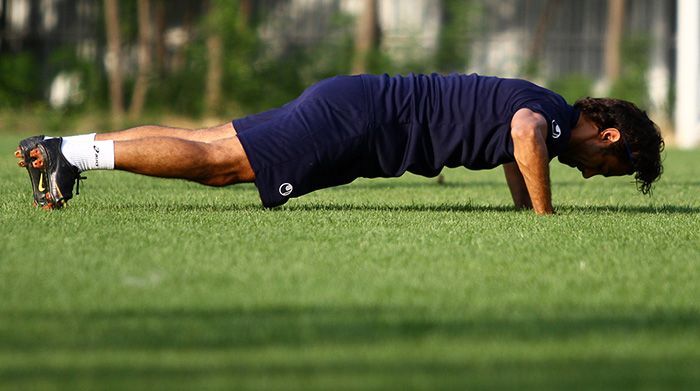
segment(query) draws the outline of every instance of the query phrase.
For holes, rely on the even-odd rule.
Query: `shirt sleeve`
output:
[[[529,94],[528,99],[524,99],[517,103],[513,107],[513,114],[524,107],[532,111],[540,114],[545,118],[547,125],[547,133],[546,144],[550,161],[551,160],[567,149],[572,130],[578,117],[577,115],[573,118],[575,113],[572,107],[567,104],[562,97],[547,90],[542,88],[543,91],[535,94]]]

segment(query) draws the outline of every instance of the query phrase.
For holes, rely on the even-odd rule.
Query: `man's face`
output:
[[[600,152],[592,155],[582,156],[577,159],[566,156],[560,156],[559,161],[571,167],[577,168],[581,173],[583,177],[587,179],[596,175],[603,175],[604,177],[630,175],[634,172],[630,164],[626,162],[622,162],[616,155]]]
[[[626,159],[622,159],[612,152],[612,146],[607,143],[602,143],[598,138],[593,138],[559,156],[559,162],[578,169],[581,173],[583,177],[587,179],[596,175],[602,175],[606,177],[628,175],[633,174],[634,170],[631,163]]]

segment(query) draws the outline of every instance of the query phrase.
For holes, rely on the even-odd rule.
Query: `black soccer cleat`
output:
[[[73,197],[73,186],[82,179],[78,168],[70,164],[65,158],[61,151],[62,138],[54,138],[37,143],[36,147],[29,152],[32,167],[40,172],[40,176],[36,189],[44,195],[45,203],[41,208],[48,209],[59,209],[66,205],[67,201]],[[78,187],[76,187],[76,194],[78,194]]]
[[[46,205],[46,200],[43,192],[39,191],[39,182],[41,178],[41,171],[33,167],[31,163],[30,151],[34,149],[39,142],[43,141],[45,137],[42,135],[22,139],[19,144],[14,156],[21,160],[18,163],[19,166],[27,169],[32,186],[33,192],[34,206],[42,207]]]

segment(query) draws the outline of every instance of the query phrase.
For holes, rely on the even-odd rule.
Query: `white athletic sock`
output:
[[[95,141],[95,133],[92,134],[64,137],[61,150],[67,161],[76,167],[81,171],[101,169],[106,170],[114,169],[114,143],[112,140],[106,141]]]

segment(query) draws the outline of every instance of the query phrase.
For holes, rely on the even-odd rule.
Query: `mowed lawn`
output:
[[[512,210],[501,170],[484,171],[446,170],[443,186],[431,179],[407,175],[398,179],[359,180],[350,185],[313,193],[272,211],[261,208],[253,185],[216,189],[179,181],[154,179],[118,172],[91,172],[67,210],[48,212],[32,209],[27,172],[18,168],[12,155],[19,135],[0,137],[0,389],[8,389],[372,389],[500,389],[700,389],[700,151],[667,151],[666,173],[651,198],[639,195],[628,178],[583,180],[576,170],[552,164],[553,194],[558,214],[549,218]]]

